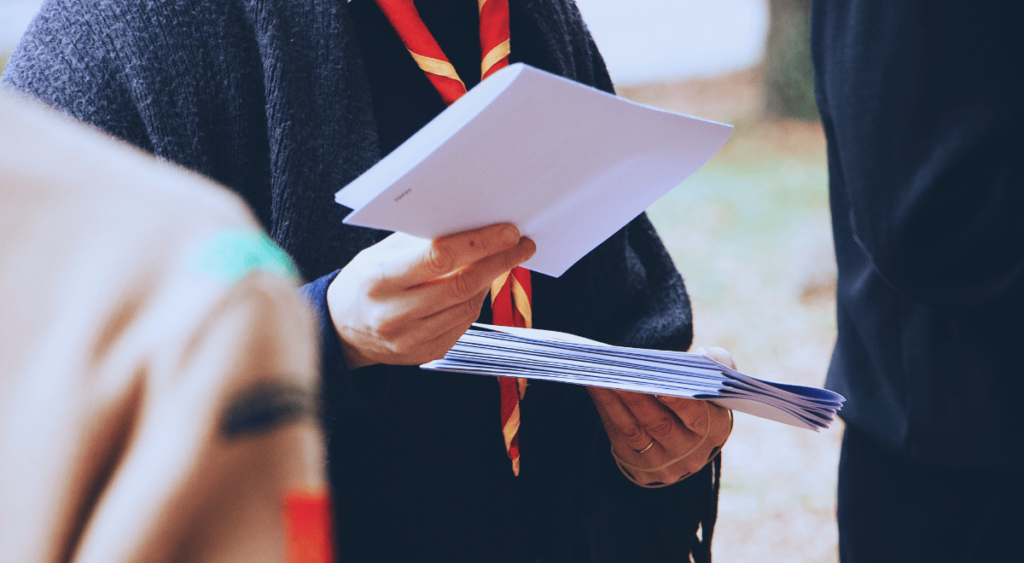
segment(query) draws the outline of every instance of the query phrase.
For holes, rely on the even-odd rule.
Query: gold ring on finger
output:
[[[643,454],[652,448],[655,442],[656,441],[652,438],[651,442],[646,446],[643,448],[638,450],[636,449],[633,450],[638,454]]]

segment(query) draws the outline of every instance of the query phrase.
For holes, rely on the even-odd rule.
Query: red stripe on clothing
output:
[[[286,549],[286,563],[334,563],[333,534],[331,519],[331,505],[329,493],[322,491],[296,490],[288,493],[284,502]]]

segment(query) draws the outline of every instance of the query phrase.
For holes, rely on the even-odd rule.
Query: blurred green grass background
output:
[[[737,131],[720,155],[654,206],[648,211],[686,280],[694,308],[695,344],[723,346],[732,352],[741,370],[765,379],[821,386],[835,336],[834,268],[830,235],[824,143],[816,123],[780,122]],[[834,493],[840,431],[838,425],[820,435],[737,413],[734,433],[723,455],[723,486],[715,549],[716,559],[729,562],[792,561],[823,563],[837,561]]]
[[[652,87],[624,88],[620,94],[651,105],[735,123],[734,133],[723,149],[707,165],[647,210],[684,278],[693,303],[695,345],[721,346],[731,351],[741,371],[770,380],[822,386],[835,337],[835,266],[831,240],[824,136],[818,122],[767,117],[757,71],[715,79]],[[714,543],[715,560],[729,563],[778,562],[834,563],[838,560],[835,521],[835,487],[842,422],[819,434],[738,413],[733,435],[723,453],[723,474],[719,517]]]

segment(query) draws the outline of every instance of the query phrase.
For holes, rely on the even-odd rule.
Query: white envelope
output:
[[[336,202],[353,209],[345,223],[431,238],[499,222],[511,222],[537,243],[537,253],[523,266],[556,277],[706,163],[724,145],[733,127],[647,107],[521,64],[514,64],[498,72],[474,88],[364,174],[336,194]]]

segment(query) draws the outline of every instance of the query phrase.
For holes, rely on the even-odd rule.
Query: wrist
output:
[[[332,280],[327,289],[326,296],[326,302],[330,320],[334,330],[334,334],[340,344],[341,352],[346,368],[350,371],[378,363],[367,358],[351,340],[344,337],[344,317],[343,313],[344,292],[340,287],[340,274]]]
[[[342,355],[348,370],[352,371],[360,368],[378,364],[378,362],[370,360],[360,353],[358,349],[343,338],[338,333],[338,338],[341,345]]]

